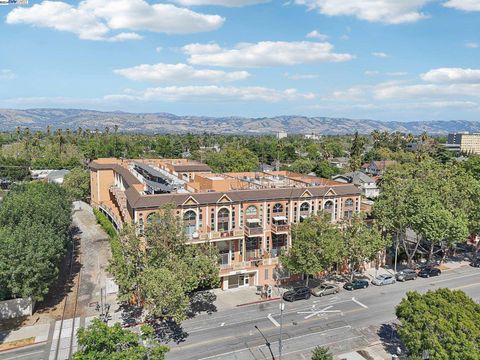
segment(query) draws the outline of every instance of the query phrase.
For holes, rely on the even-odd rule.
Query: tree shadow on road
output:
[[[214,302],[217,297],[213,292],[209,291],[199,291],[190,295],[190,306],[187,312],[187,317],[191,318],[201,313],[205,313],[210,314],[217,312],[217,308]]]
[[[178,344],[185,341],[189,334],[185,331],[181,325],[172,320],[164,320],[151,324],[155,330],[158,340],[163,343],[167,344],[172,341]]]
[[[397,349],[400,348],[403,355],[405,353],[405,349],[400,339],[397,329],[397,324],[391,323],[389,324],[382,324],[378,330],[377,334],[382,343],[384,348],[387,353],[392,354],[397,354]]]

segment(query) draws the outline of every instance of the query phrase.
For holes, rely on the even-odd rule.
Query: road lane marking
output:
[[[338,310],[328,310],[330,309],[334,306],[333,305],[329,305],[331,306],[328,306],[323,309],[319,310],[314,310],[315,306],[313,306],[311,311],[298,312],[298,314],[310,314],[306,316],[304,318],[306,321],[312,317],[322,315],[328,313],[339,313],[342,311]]]
[[[367,306],[356,299],[354,298],[356,297],[352,297],[352,301],[359,305],[360,306],[366,309],[368,309],[368,306]]]
[[[267,318],[277,327],[280,327],[280,325],[272,316],[272,314],[268,314]]]
[[[37,351],[23,354],[19,354],[13,357],[5,358],[3,359],[6,360],[10,360],[17,359],[23,357],[32,356],[34,354],[44,353],[43,349],[42,351]]]
[[[222,322],[220,325],[220,327],[223,327],[225,324],[225,322]]]

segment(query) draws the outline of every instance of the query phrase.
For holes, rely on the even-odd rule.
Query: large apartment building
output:
[[[470,154],[480,154],[480,133],[452,133],[448,135],[446,147],[450,150],[454,151],[454,150]]]
[[[91,202],[93,206],[106,214],[119,230],[125,222],[134,222],[141,233],[156,211],[164,204],[174,204],[176,213],[184,222],[185,230],[192,244],[210,242],[219,248],[221,285],[223,289],[274,283],[274,269],[279,265],[279,253],[291,246],[290,230],[292,225],[319,211],[329,212],[333,223],[349,217],[360,211],[361,192],[353,184],[344,184],[330,180],[283,171],[232,173],[213,173],[207,165],[184,159],[121,160],[110,158],[91,162]]]

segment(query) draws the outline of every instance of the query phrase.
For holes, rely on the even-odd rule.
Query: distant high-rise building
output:
[[[480,154],[480,133],[452,133],[448,135],[447,144],[447,148],[458,148],[459,151],[472,154]]]
[[[277,135],[277,139],[279,139],[279,140],[287,137],[288,136],[287,132],[278,132]]]

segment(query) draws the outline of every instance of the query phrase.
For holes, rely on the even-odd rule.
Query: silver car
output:
[[[321,296],[335,294],[339,292],[339,288],[337,285],[324,283],[311,289],[311,294],[318,297],[323,297]]]
[[[392,275],[387,274],[378,275],[378,276],[372,280],[372,284],[379,286],[394,284],[396,281],[394,276]]]

